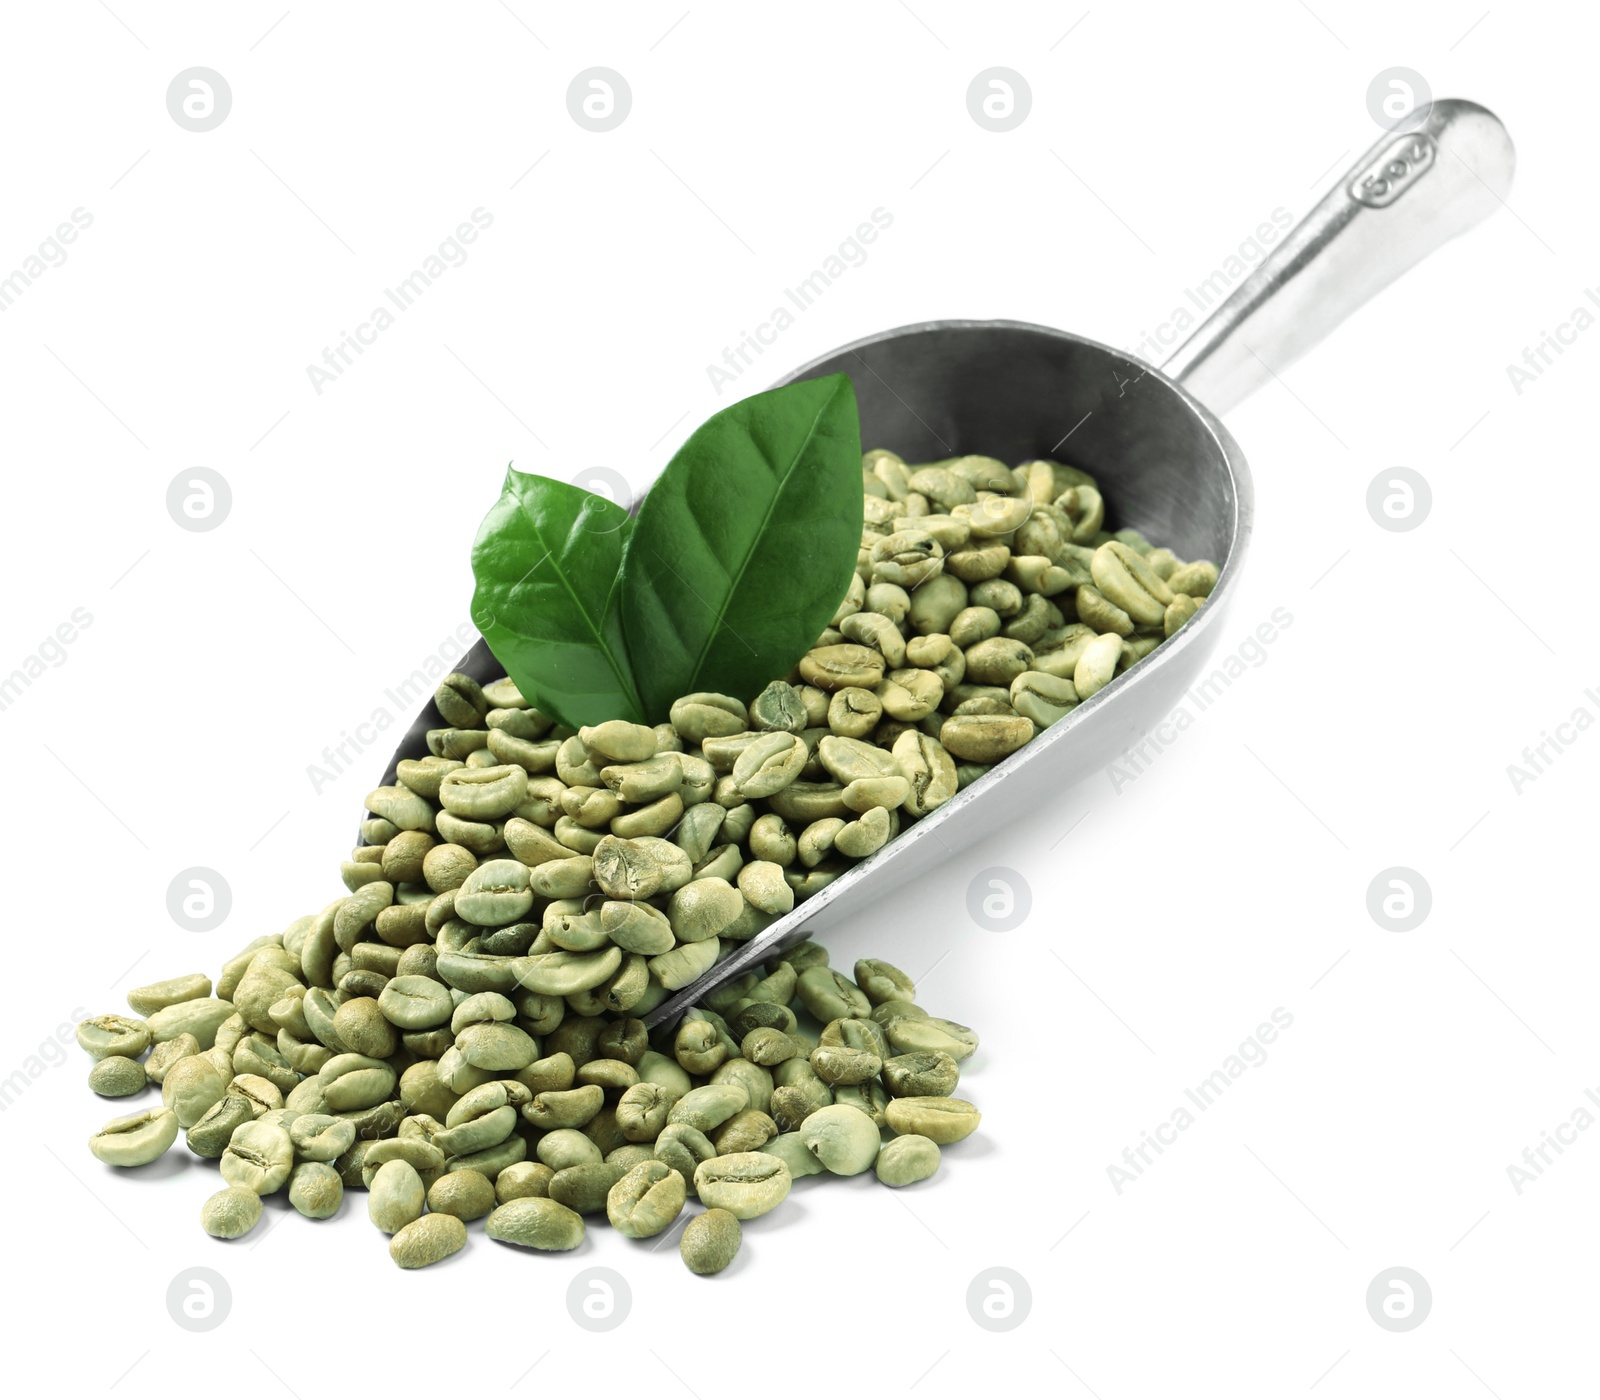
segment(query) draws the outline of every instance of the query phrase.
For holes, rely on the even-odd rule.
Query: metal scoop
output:
[[[1437,247],[1494,211],[1510,188],[1515,152],[1496,116],[1466,100],[1439,100],[1375,144],[1161,367],[1066,331],[1010,321],[939,321],[898,328],[849,344],[796,370],[782,382],[843,371],[855,383],[864,445],[889,447],[911,462],[975,453],[1011,463],[1058,456],[1096,475],[1118,526],[1132,526],[1185,559],[1211,559],[1222,571],[1207,603],[1173,638],[870,858],[856,865],[643,1017],[649,1027],[670,1024],[713,989],[950,860],[951,855],[1105,764],[1158,723],[1197,679],[1223,628],[1253,528],[1252,487],[1244,456],[1217,418],[1292,363],[1376,293]],[[430,702],[412,724],[381,781],[394,782],[398,760],[426,755],[426,731],[446,724]],[[458,668],[483,682],[505,674],[481,638]]]

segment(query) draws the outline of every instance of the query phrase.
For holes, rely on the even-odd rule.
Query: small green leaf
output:
[[[859,428],[854,391],[843,374],[799,382],[753,396],[714,415],[689,438],[645,497],[624,553],[620,616],[645,715],[662,720],[675,698],[708,689],[748,699],[793,666],[830,622],[854,572],[863,523]]]
[[[626,653],[618,608],[620,565],[634,521],[621,506],[569,484],[508,469],[503,493],[484,519],[471,554],[476,583],[471,615],[497,658],[528,701],[566,725],[577,727],[616,718],[639,721],[643,714]]]

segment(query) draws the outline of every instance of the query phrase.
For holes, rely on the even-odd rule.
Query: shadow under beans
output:
[[[794,1182],[787,1197],[774,1209],[753,1219],[741,1222],[745,1237],[777,1234],[804,1224],[815,1215],[814,1208],[804,1201],[812,1183],[828,1179],[822,1177],[801,1178]]]
[[[974,1135],[957,1143],[941,1147],[941,1171],[936,1173],[930,1180],[937,1181],[947,1165],[960,1165],[971,1162],[976,1162],[993,1155],[999,1146],[991,1137]]]
[[[593,1215],[585,1215],[585,1234],[575,1248],[565,1250],[554,1250],[519,1244],[512,1241],[494,1239],[488,1236],[481,1220],[470,1223],[468,1227],[468,1246],[445,1262],[452,1262],[468,1252],[478,1240],[485,1245],[530,1258],[542,1258],[554,1260],[585,1260],[594,1258],[599,1252],[594,1240],[595,1222]],[[432,1264],[430,1271],[441,1266]],[[605,1220],[602,1212],[599,1219]]]
[[[176,1151],[176,1145],[154,1161],[143,1166],[106,1168],[115,1177],[144,1181],[159,1181],[192,1173],[205,1167],[214,1167],[214,1163],[202,1161],[185,1152]]]

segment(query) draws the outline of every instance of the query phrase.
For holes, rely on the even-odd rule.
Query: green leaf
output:
[[[618,609],[621,562],[635,522],[621,506],[569,484],[508,469],[503,492],[482,523],[471,554],[476,583],[471,616],[506,671],[530,703],[572,728],[610,719],[640,720],[643,712],[628,661]]]
[[[799,382],[753,396],[714,415],[689,438],[644,498],[624,555],[621,600],[622,628],[644,711],[651,719],[664,719],[675,698],[704,689],[748,699],[792,668],[830,622],[855,569],[863,522],[859,427],[853,387],[843,374]]]

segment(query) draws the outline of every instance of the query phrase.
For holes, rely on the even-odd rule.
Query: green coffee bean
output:
[[[883,714],[883,703],[874,691],[852,686],[847,686],[834,692],[828,704],[827,717],[828,727],[835,736],[863,739],[875,728]]]
[[[750,1105],[750,1095],[745,1087],[735,1084],[712,1084],[693,1089],[679,1099],[669,1111],[667,1123],[689,1126],[703,1133],[708,1132]]]
[[[485,1223],[485,1233],[492,1240],[521,1247],[549,1251],[565,1251],[577,1248],[583,1241],[585,1233],[583,1216],[549,1197],[525,1196],[507,1201],[491,1212]]]
[[[212,993],[212,981],[201,972],[158,982],[132,990],[126,995],[129,1006],[139,1017],[147,1017],[165,1008],[194,999],[209,998]]]
[[[760,1148],[763,1153],[776,1157],[784,1163],[793,1178],[823,1174],[827,1170],[819,1158],[807,1147],[798,1131],[789,1131],[778,1134]]]
[[[778,915],[788,912],[794,906],[794,893],[784,879],[782,865],[771,861],[753,860],[743,866],[737,877],[738,890],[748,904],[764,913]]]
[[[738,1217],[731,1211],[718,1207],[699,1213],[686,1226],[680,1238],[680,1255],[691,1272],[701,1275],[716,1274],[729,1266],[738,1254],[742,1241],[742,1228]]]
[[[270,1080],[258,1075],[245,1073],[235,1075],[227,1087],[227,1094],[245,1099],[251,1106],[252,1113],[256,1118],[283,1107],[283,1094]]]
[[[408,1162],[396,1159],[382,1163],[369,1185],[368,1217],[384,1233],[392,1235],[421,1216],[425,1202],[425,1187],[415,1168]]]
[[[1186,594],[1177,594],[1164,611],[1163,620],[1163,635],[1169,638],[1200,609],[1202,600]]]
[[[526,796],[528,776],[526,770],[514,764],[481,768],[465,767],[448,772],[440,783],[438,801],[452,816],[471,821],[490,821],[513,814]]]
[[[825,1023],[843,1017],[868,1015],[872,1006],[866,995],[852,981],[830,968],[821,966],[806,968],[799,976],[796,993],[806,1008],[816,1019]]]
[[[857,820],[845,824],[836,835],[833,848],[838,853],[857,859],[865,858],[885,845],[896,830],[894,812],[884,805],[873,805]],[[892,799],[897,807],[909,790],[909,786],[903,778],[873,780],[880,785],[894,784],[898,787]],[[865,793],[866,784],[855,783],[846,788],[847,800],[875,802],[875,798]]]
[[[212,1160],[219,1160],[227,1149],[235,1129],[255,1120],[254,1106],[245,1097],[230,1094],[215,1103],[187,1130],[186,1142],[191,1152],[200,1157]]]
[[[673,933],[682,943],[694,943],[714,938],[732,924],[744,907],[743,895],[726,880],[719,878],[697,878],[684,885],[671,896],[667,911]]]
[[[457,1035],[456,1047],[468,1063],[478,1068],[498,1073],[513,1072],[531,1064],[538,1056],[538,1043],[518,1026],[502,1023],[490,1023],[469,1026]]]
[[[649,1083],[665,1088],[681,1098],[693,1087],[688,1076],[678,1062],[653,1050],[646,1050],[635,1065],[640,1083]]]
[[[1027,671],[1014,678],[1010,686],[1011,702],[1017,713],[1032,721],[1038,728],[1044,728],[1068,714],[1079,701],[1078,693],[1072,680],[1037,671]]]
[[[799,671],[808,682],[827,692],[849,687],[873,690],[882,679],[885,668],[885,657],[870,647],[847,643],[814,647],[800,660]],[[911,569],[920,567],[929,559],[921,542],[911,541],[911,531],[905,536],[897,536],[890,539],[908,541],[904,555]],[[927,546],[942,555],[941,547],[930,537],[923,537]],[[941,559],[936,558],[931,560],[936,568]],[[898,563],[892,566],[899,571]]]
[[[539,1092],[522,1110],[522,1116],[535,1127],[545,1130],[581,1127],[592,1119],[600,1110],[604,1102],[604,1091],[596,1085],[586,1085],[568,1090]]]
[[[579,730],[579,738],[587,751],[618,763],[637,762],[651,758],[657,752],[657,740],[653,730],[645,726],[622,721],[608,721],[602,724]]]
[[[296,1166],[290,1176],[288,1196],[291,1204],[301,1215],[314,1220],[328,1219],[337,1213],[342,1203],[344,1187],[339,1174],[330,1163],[322,1161],[303,1161]]]
[[[176,1114],[167,1108],[153,1108],[112,1120],[89,1140],[90,1151],[99,1160],[109,1165],[130,1167],[147,1165],[165,1153],[175,1140],[180,1126]]]
[[[695,981],[715,964],[721,948],[720,942],[715,936],[697,942],[683,943],[670,951],[648,959],[649,970],[659,984],[669,991],[677,990]]]
[[[91,1068],[87,1081],[91,1090],[104,1097],[126,1097],[144,1090],[149,1083],[144,1066],[138,1060],[120,1055],[111,1055],[97,1061]]]
[[[943,1051],[958,1062],[970,1057],[979,1044],[977,1034],[953,1021],[925,1016],[917,1017],[903,1016],[891,1019],[885,1028],[885,1034],[894,1051],[902,1054],[918,1051]]]
[[[691,1074],[709,1074],[729,1056],[728,1039],[712,1022],[692,1018],[681,1025],[672,1039],[672,1052],[680,1065]]]
[[[524,916],[532,907],[534,895],[531,885],[532,875],[529,868],[517,860],[490,860],[476,867],[456,892],[454,907],[458,916],[481,926],[498,927],[513,923]]]
[[[204,1052],[184,1058],[172,1065],[165,1074],[162,1085],[163,1104],[175,1112],[180,1126],[187,1128],[198,1122],[205,1112],[226,1095],[229,1080]]]
[[[701,1131],[683,1123],[669,1123],[656,1138],[654,1156],[679,1172],[692,1187],[697,1166],[715,1156],[716,1152],[712,1143]]]
[[[640,1082],[625,1090],[617,1104],[616,1110],[617,1122],[625,1137],[631,1142],[642,1143],[653,1142],[667,1122],[671,1109],[681,1096],[673,1089],[651,1082]]]
[[[136,1059],[152,1044],[152,1033],[148,1022],[109,1013],[86,1020],[78,1025],[76,1035],[79,1046],[96,1061],[114,1056]]]
[[[1121,656],[1122,636],[1112,631],[1095,638],[1084,647],[1073,671],[1073,683],[1080,700],[1087,699],[1108,684],[1113,677]]]
[[[816,1110],[807,1117],[799,1129],[801,1139],[830,1172],[839,1175],[855,1175],[867,1170],[873,1165],[880,1147],[879,1129],[867,1114],[852,1105],[834,1104]]]
[[[589,953],[552,952],[511,959],[511,966],[515,982],[527,990],[552,996],[568,996],[597,987],[616,974],[622,963],[622,949],[614,946]]]
[[[233,1185],[217,1192],[206,1200],[201,1209],[201,1226],[209,1236],[224,1239],[236,1239],[249,1232],[260,1220],[263,1210],[260,1195],[242,1186]]]
[[[433,1134],[432,1145],[441,1153],[453,1156],[466,1156],[488,1150],[507,1140],[515,1129],[517,1118],[517,1109],[508,1103],[452,1124]],[[487,1085],[480,1087],[491,1088],[496,1086]]]
[[[471,1153],[448,1156],[443,1165],[445,1170],[473,1170],[493,1179],[506,1167],[524,1161],[528,1152],[527,1142],[523,1137],[513,1134],[497,1145]]]
[[[294,1152],[289,1132],[281,1126],[252,1120],[235,1128],[219,1162],[222,1176],[230,1185],[245,1187],[259,1196],[274,1193],[285,1184],[294,1164]]]
[[[453,1215],[463,1221],[477,1220],[489,1214],[496,1204],[496,1185],[486,1176],[474,1170],[455,1170],[439,1176],[427,1189],[427,1205],[431,1212]]]
[[[601,905],[599,915],[601,928],[606,936],[624,951],[651,957],[667,952],[673,947],[676,940],[671,922],[663,912],[643,902],[608,900]]]
[[[822,1045],[811,1051],[809,1059],[819,1078],[831,1087],[862,1084],[876,1076],[882,1067],[882,1059],[878,1055],[866,1050],[847,1047]]]
[[[619,1060],[607,1059],[596,1059],[588,1062],[576,1072],[581,1085],[598,1087],[605,1091],[615,1090],[620,1093],[638,1083],[638,1075],[631,1065]]]
[[[386,1058],[398,1048],[398,1037],[393,1027],[384,1016],[376,999],[368,996],[355,996],[344,1002],[334,1016],[334,1031],[339,1040],[353,1053],[377,1060]]]
[[[788,1168],[781,1159],[762,1152],[743,1152],[704,1160],[695,1168],[694,1181],[697,1196],[707,1207],[725,1209],[741,1220],[753,1219],[777,1207],[788,1195],[792,1180]]]
[[[774,1027],[757,1026],[747,1032],[741,1043],[741,1055],[757,1065],[768,1066],[776,1065],[794,1057],[799,1051],[799,1046],[788,1034]]]
[[[1167,605],[1173,601],[1173,591],[1136,551],[1120,541],[1114,541],[1101,545],[1095,552],[1091,566],[1095,586],[1108,602],[1121,610],[1138,624],[1148,626],[1162,623]]]
[[[748,1108],[762,1112],[768,1111],[775,1082],[771,1071],[740,1056],[736,1056],[727,1061],[711,1074],[711,1086],[730,1086],[744,1089],[748,1097]]]
[[[929,1178],[938,1170],[941,1155],[939,1146],[928,1137],[915,1134],[894,1137],[880,1149],[875,1165],[875,1173],[880,1181],[891,1187],[906,1186]]]
[[[404,1136],[389,1138],[371,1143],[363,1159],[362,1170],[363,1185],[370,1188],[373,1179],[384,1164],[393,1161],[404,1161],[421,1176],[437,1172],[445,1160],[443,1151],[437,1141],[437,1125],[428,1124],[425,1131],[418,1131],[412,1119],[407,1122],[408,1131]]]
[[[168,1069],[179,1060],[200,1052],[199,1043],[193,1035],[186,1032],[172,1039],[156,1043],[144,1061],[143,1068],[148,1081],[160,1086]]]
[[[1165,579],[1166,585],[1173,595],[1183,594],[1196,599],[1208,598],[1215,587],[1219,576],[1218,566],[1207,561],[1197,561],[1178,566]]]
[[[939,741],[948,752],[956,758],[986,764],[995,762],[1014,753],[1034,737],[1036,730],[1034,722],[1023,715],[956,715],[944,721],[940,729]]]
[[[504,1204],[509,1201],[526,1197],[548,1197],[548,1187],[555,1174],[553,1169],[541,1162],[520,1161],[503,1168],[495,1177],[495,1198],[497,1203]]]
[[[940,1051],[917,1051],[885,1059],[882,1069],[882,1079],[890,1094],[896,1097],[940,1097],[948,1095],[959,1081],[959,1070],[956,1060],[950,1054]]]
[[[981,1116],[975,1106],[964,1100],[940,1096],[915,1096],[892,1099],[887,1108],[888,1125],[897,1133],[921,1135],[942,1146],[959,1141],[970,1135],[978,1126]]]
[[[394,1232],[389,1247],[390,1257],[400,1268],[409,1269],[425,1267],[457,1253],[467,1244],[466,1225],[453,1215],[441,1213],[427,1215],[409,1222]]]
[[[397,1083],[395,1071],[387,1062],[355,1053],[343,1053],[331,1058],[318,1074],[316,1082],[320,1089],[328,1111],[339,1113],[372,1108],[388,1100]],[[181,1065],[173,1069],[175,1074]]]
[[[840,1085],[833,1090],[835,1103],[853,1106],[867,1115],[878,1128],[887,1126],[886,1111],[889,1097],[878,1080],[873,1079],[857,1085]]]
[[[607,1216],[613,1226],[627,1238],[641,1239],[652,1237],[668,1227],[683,1209],[687,1195],[687,1185],[680,1173],[658,1160],[651,1159],[640,1163],[629,1170],[610,1187],[605,1204]]]
[[[786,732],[770,732],[759,736],[742,750],[732,767],[732,776],[739,791],[746,800],[768,797],[793,781],[799,774],[809,756],[806,746],[795,734]]]
[[[955,765],[951,755],[936,737],[909,730],[894,741],[892,755],[897,771],[908,782],[908,790],[902,804],[904,810],[914,817],[927,815],[955,795],[957,788]]]
[[[1121,637],[1131,636],[1137,626],[1131,616],[1096,589],[1082,584],[1076,591],[1075,599],[1078,618],[1085,624],[1101,634],[1113,633]],[[1079,686],[1080,696],[1083,689]]]
[[[420,1030],[447,1024],[450,1020],[453,1005],[449,988],[433,978],[424,976],[399,976],[391,979],[377,1000],[378,1008],[386,1020],[402,1030]]]
[[[713,1144],[719,1157],[763,1149],[765,1144],[778,1135],[777,1123],[765,1112],[751,1107],[736,1114],[717,1129],[713,1138]]]
[[[914,1000],[915,990],[910,978],[892,964],[879,959],[859,959],[854,966],[854,980],[872,1005],[899,998]]]
[[[818,1108],[833,1102],[833,1092],[817,1079],[815,1089],[804,1086],[786,1086],[775,1089],[769,1105],[769,1111],[780,1132],[790,1132],[800,1127],[808,1116]]]
[[[587,1163],[601,1163],[604,1155],[596,1144],[580,1130],[569,1128],[562,1128],[546,1132],[539,1140],[534,1149],[539,1161],[550,1167],[556,1172]]]

